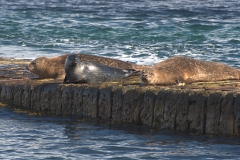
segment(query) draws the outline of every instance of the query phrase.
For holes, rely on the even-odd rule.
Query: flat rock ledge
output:
[[[90,117],[109,120],[112,123],[132,123],[137,125],[141,124],[146,125],[158,130],[167,129],[197,134],[225,135],[228,136],[240,136],[240,90],[235,88],[231,90],[221,89],[208,89],[198,88],[155,86],[123,85],[116,84],[95,86],[91,85],[75,84],[64,84],[55,81],[23,80],[0,80],[0,101],[5,104],[24,110],[32,111],[50,115],[58,115],[84,117]]]
[[[23,60],[5,59],[1,58],[0,63],[0,102],[9,106],[20,110],[55,116],[91,117],[100,120],[107,120],[112,124],[123,124],[128,123],[138,125],[145,125],[157,130],[166,129],[195,134],[220,135],[240,137],[240,81],[201,82],[183,86],[141,86],[140,82],[136,80],[128,80],[117,83],[109,83],[98,85],[76,84],[64,84],[60,81],[46,79],[46,80],[31,79],[37,76],[32,74],[26,70],[26,66],[31,60]]]

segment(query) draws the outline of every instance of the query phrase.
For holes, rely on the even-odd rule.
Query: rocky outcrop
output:
[[[240,136],[240,92],[236,91],[227,91],[196,89],[188,89],[160,87],[152,87],[150,86],[140,87],[136,85],[121,86],[117,85],[107,86],[94,86],[74,84],[48,83],[29,83],[21,81],[23,83],[8,83],[2,82],[0,86],[1,97],[0,98],[1,102],[18,108],[51,115],[61,115],[83,117],[92,117],[102,119],[107,119],[114,123],[127,123],[142,124],[150,126],[154,129],[168,129],[198,134],[229,135]]]

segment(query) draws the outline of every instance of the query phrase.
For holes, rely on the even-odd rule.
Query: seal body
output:
[[[112,67],[107,66],[92,62],[84,61],[80,60],[80,58],[76,55],[70,55],[66,58],[65,63],[65,70],[66,76],[64,80],[65,84],[68,81],[74,83],[78,83],[78,82],[82,83],[97,84],[104,82],[115,81],[119,81],[129,76],[134,75],[132,74],[137,72],[136,71],[132,69],[125,69],[123,70],[118,68]]]
[[[239,79],[240,77],[240,70],[221,63],[206,61],[199,60],[191,58],[180,56],[176,56],[178,57],[173,57],[166,60],[158,63],[151,67],[146,67],[142,70],[141,79],[144,83],[149,84],[165,84],[165,85],[178,83],[181,82],[185,83],[202,82],[213,81],[228,80]]]
[[[31,72],[35,74],[40,78],[46,78],[63,79],[65,76],[64,66],[66,58],[70,55],[69,54],[65,54],[63,55],[49,58],[45,57],[40,57],[33,60],[27,67],[27,69]],[[137,65],[127,62],[115,59],[97,56],[93,55],[83,54],[76,54],[82,61],[86,61],[98,63],[104,65],[121,69],[130,68],[137,69],[135,70],[140,70],[144,67],[140,65]]]

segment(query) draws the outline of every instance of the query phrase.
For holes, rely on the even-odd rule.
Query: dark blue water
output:
[[[154,132],[150,132],[150,128],[125,126],[109,126],[105,124],[99,124],[96,122],[84,122],[74,119],[59,117],[48,117],[32,116],[22,113],[16,113],[9,109],[0,107],[0,114],[1,119],[0,130],[0,159],[86,159],[240,159],[240,138],[226,138],[221,137],[213,138],[205,136],[194,136],[164,131]]]
[[[0,0],[0,57],[27,58],[32,59],[41,56],[49,57],[69,53],[78,52],[97,55],[131,61],[138,64],[153,64],[175,55],[184,55],[200,59],[222,62],[235,67],[240,67],[240,0],[220,0],[216,1],[210,0],[170,0],[166,1],[148,0],[43,0]],[[201,136],[180,135],[169,132],[151,132],[147,129],[128,129],[97,125],[93,123],[83,123],[73,119],[29,116],[24,114],[15,113],[5,108],[0,108],[0,158],[5,159],[116,159],[205,159],[237,159],[240,155],[240,140],[236,138],[212,138]]]
[[[175,55],[185,55],[199,59],[217,61],[223,62],[236,67],[240,67],[239,59],[240,51],[240,0],[220,0],[216,1],[208,0],[201,1],[197,0],[170,0],[166,1],[146,0],[73,0],[69,1],[63,0],[0,0],[0,57],[30,58],[35,58],[39,56],[50,56],[73,52],[79,52],[104,56],[126,60],[134,62],[138,64],[153,64]]]

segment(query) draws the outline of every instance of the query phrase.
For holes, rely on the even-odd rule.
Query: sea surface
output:
[[[130,61],[137,64],[152,65],[173,56],[182,55],[200,59],[224,63],[240,69],[240,0],[234,0],[155,0],[26,0],[0,0],[0,57],[23,59],[32,59],[42,56],[50,57],[68,53],[79,53],[90,54]],[[121,128],[121,129],[93,123],[82,123],[77,120],[60,117],[40,117],[17,113],[5,108],[0,108],[0,159],[155,159],[240,159],[240,138],[231,138],[184,135],[167,131],[151,132],[147,129]]]
[[[75,119],[59,117],[49,117],[28,115],[24,113],[18,113],[8,108],[0,107],[0,159],[23,159],[21,160],[43,159],[101,159],[184,159],[240,159],[240,138],[222,137],[194,136],[181,133],[176,133],[169,131],[163,131],[153,132],[148,128],[144,127],[120,126],[111,126],[104,124],[100,124],[94,121],[86,122]]]
[[[216,61],[225,63],[235,67],[240,67],[239,57],[240,53],[240,0],[205,0],[201,1],[197,0],[124,0],[47,0],[0,0],[0,56],[28,59],[32,59],[41,56],[47,56],[49,57],[62,54],[78,52],[103,56],[126,60],[139,64],[146,64],[151,65],[158,62],[175,55],[184,55],[200,59]]]

